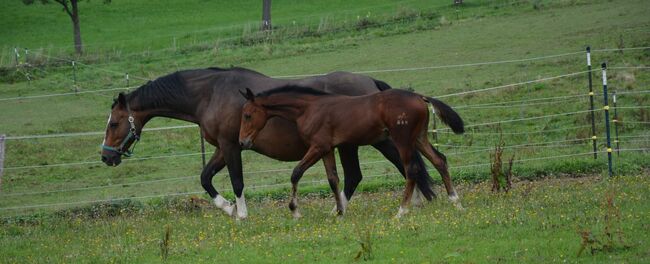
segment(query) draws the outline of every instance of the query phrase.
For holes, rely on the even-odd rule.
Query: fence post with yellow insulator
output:
[[[612,159],[611,136],[610,130],[609,113],[608,93],[607,88],[607,77],[606,72],[607,68],[607,64],[605,62],[601,64],[602,68],[603,91],[604,101],[604,109],[605,115],[606,137],[607,152],[608,160],[608,170],[610,178],[613,174],[612,165]]]

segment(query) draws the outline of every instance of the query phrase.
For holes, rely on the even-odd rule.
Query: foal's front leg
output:
[[[297,196],[297,189],[298,183],[305,171],[315,164],[323,155],[323,151],[321,151],[321,148],[315,147],[310,147],[305,155],[299,163],[294,169],[292,173],[291,179],[292,187],[292,197],[289,206],[290,209],[294,218],[300,218],[301,215],[298,209]]]

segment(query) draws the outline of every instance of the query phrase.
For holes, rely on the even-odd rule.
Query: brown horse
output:
[[[342,72],[335,72],[327,75],[294,80],[275,79],[251,70],[240,68],[223,69],[217,68],[177,71],[141,86],[129,94],[120,94],[112,105],[102,149],[102,159],[108,166],[118,166],[121,162],[121,156],[130,154],[129,150],[136,141],[140,139],[142,129],[153,117],[165,117],[183,120],[198,124],[205,139],[217,148],[201,173],[201,183],[216,205],[230,215],[236,213],[236,217],[243,218],[247,216],[247,212],[244,195],[244,186],[240,145],[238,139],[241,109],[246,100],[239,95],[238,90],[248,87],[255,92],[261,92],[285,85],[294,84],[332,93],[351,95],[360,95],[373,93],[390,88],[386,83],[361,75]],[[307,152],[307,147],[298,135],[295,124],[280,118],[273,118],[259,134],[254,151],[278,160],[287,161],[299,160]],[[352,145],[339,148],[340,157],[345,176],[344,199],[349,200],[362,178],[358,160],[357,147]],[[212,184],[212,177],[227,165],[237,204],[233,205],[219,194]],[[372,145],[377,149],[403,172],[398,153],[391,141],[385,140]],[[426,198],[430,199],[433,194],[429,184],[418,184],[418,188]],[[425,169],[419,178],[425,179],[429,177]],[[418,154],[421,166],[425,166]]]
[[[435,167],[440,173],[450,199],[457,207],[462,208],[452,184],[447,167],[446,158],[429,143],[427,137],[427,130],[429,119],[428,102],[434,107],[441,120],[450,126],[455,133],[464,133],[463,121],[453,109],[439,100],[402,90],[388,90],[364,96],[353,96],[335,95],[305,87],[289,85],[255,95],[248,89],[242,94],[247,100],[242,111],[239,139],[243,147],[249,148],[255,146],[260,132],[270,118],[281,117],[296,124],[301,138],[308,144],[309,148],[291,175],[292,187],[292,197],[289,207],[295,217],[300,217],[297,201],[297,185],[304,172],[321,158],[324,162],[328,180],[336,201],[338,214],[343,214],[345,206],[338,194],[338,179],[333,151],[335,147],[343,145],[367,145],[386,140],[389,136],[395,144],[406,172],[406,187],[397,218],[408,212],[408,203],[411,199],[418,175],[413,173],[421,169],[412,162],[415,149],[423,154]]]

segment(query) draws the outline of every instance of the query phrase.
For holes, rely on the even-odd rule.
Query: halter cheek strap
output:
[[[102,149],[114,152],[120,155],[123,155],[127,157],[131,157],[133,155],[133,151],[136,145],[140,138],[136,131],[135,123],[134,122],[134,118],[130,109],[127,102],[126,107],[128,114],[128,121],[130,125],[129,133],[127,135],[118,148],[102,144],[101,147]],[[135,140],[130,150],[125,148],[126,146],[132,139]]]

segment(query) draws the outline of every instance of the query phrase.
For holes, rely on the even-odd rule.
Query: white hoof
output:
[[[459,197],[455,193],[450,196],[449,195],[449,199],[454,205],[457,209],[463,211],[464,209],[464,208],[459,200]]]
[[[236,215],[237,219],[243,219],[247,218],[248,213],[247,212],[247,208],[244,195],[242,194],[241,198],[236,198]]]
[[[235,206],[225,199],[220,195],[217,195],[213,200],[215,205],[219,208],[223,210],[225,212],[230,216],[232,216],[235,208]]]

